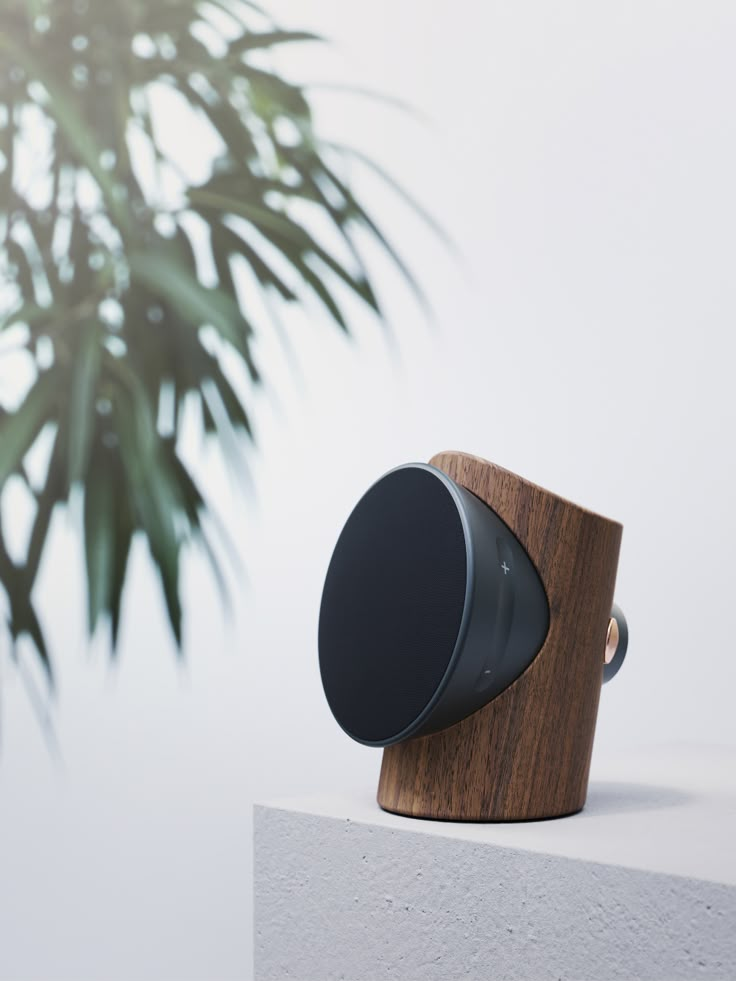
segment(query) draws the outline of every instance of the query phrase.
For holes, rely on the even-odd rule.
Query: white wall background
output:
[[[297,374],[276,344],[265,339],[260,352],[270,383],[257,412],[259,452],[252,457],[252,493],[232,488],[216,460],[195,446],[205,479],[241,550],[250,581],[238,584],[236,617],[226,626],[203,563],[186,568],[186,660],[177,664],[145,553],[136,555],[119,665],[111,666],[102,647],[87,650],[83,634],[80,555],[68,522],[60,517],[53,553],[44,567],[40,595],[60,677],[59,702],[53,710],[61,759],[50,756],[17,675],[3,671],[0,785],[0,977],[7,979],[226,979],[250,977],[250,814],[253,798],[375,780],[381,753],[352,744],[332,721],[320,692],[315,637],[321,582],[338,530],[358,496],[375,477],[393,465],[455,447],[485,456],[625,524],[617,594],[629,617],[632,637],[627,668],[602,698],[596,752],[663,741],[736,744],[733,603],[736,276],[736,7],[729,2],[519,0],[513,3],[271,0],[269,6],[285,24],[320,30],[335,41],[329,52],[315,48],[284,60],[302,77],[373,87],[408,101],[427,117],[426,124],[356,96],[324,91],[319,97],[322,131],[371,151],[427,205],[456,240],[464,259],[454,261],[390,193],[356,170],[356,180],[428,287],[437,322],[430,327],[386,264],[376,257],[396,344],[360,313],[356,340],[346,341],[316,316],[289,320]]]

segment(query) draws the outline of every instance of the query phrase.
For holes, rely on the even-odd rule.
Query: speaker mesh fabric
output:
[[[458,510],[450,491],[436,474],[418,467],[405,467],[388,474],[366,493],[350,516],[337,542],[324,585],[319,626],[320,667],[326,696],[336,719],[351,736],[365,742],[380,742],[398,735],[417,718],[437,689],[451,658],[463,615],[467,574],[465,537]]]

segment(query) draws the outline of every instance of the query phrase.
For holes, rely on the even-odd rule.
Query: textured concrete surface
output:
[[[464,825],[409,820],[385,814],[363,793],[257,807],[255,821],[255,974],[258,981],[345,979],[349,981],[463,979],[557,979],[595,981],[618,979],[736,979],[736,861],[732,839],[736,813],[734,756],[680,751],[607,767],[608,774],[636,773],[638,782],[597,779],[592,785],[588,807],[581,815],[559,821],[517,825]],[[649,771],[660,783],[641,780]]]

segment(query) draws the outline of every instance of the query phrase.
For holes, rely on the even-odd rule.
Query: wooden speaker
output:
[[[324,586],[319,629],[320,668],[328,704],[345,731],[360,742],[384,747],[378,794],[380,807],[399,814],[447,820],[505,821],[549,818],[577,812],[584,806],[601,684],[616,673],[626,651],[628,635],[620,610],[612,617],[613,594],[622,528],[495,465],[464,453],[448,452],[435,456],[428,465],[399,466],[372,486],[353,511],[336,545]]]

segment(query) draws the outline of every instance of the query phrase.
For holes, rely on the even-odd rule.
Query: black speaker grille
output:
[[[454,649],[464,608],[467,572],[465,538],[458,510],[446,485],[430,471],[409,466],[388,474],[367,492],[351,514],[337,542],[326,577],[319,621],[319,655],[324,689],[334,716],[352,737],[368,742],[382,742],[399,734],[422,712],[440,683]]]

